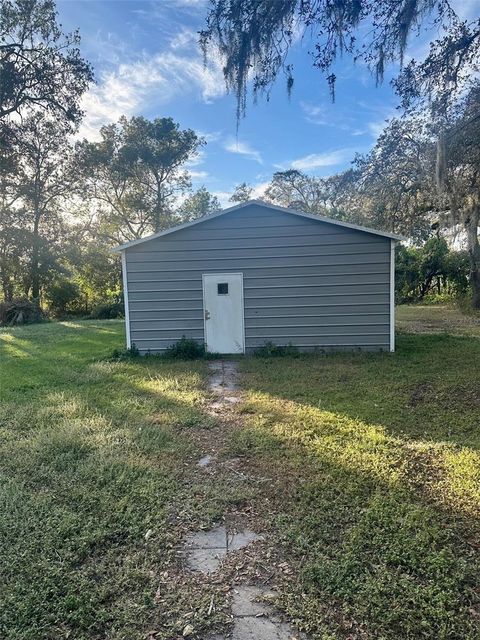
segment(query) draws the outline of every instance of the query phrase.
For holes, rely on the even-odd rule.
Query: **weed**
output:
[[[300,354],[298,348],[291,344],[285,345],[275,345],[273,342],[269,341],[263,345],[255,349],[253,353],[255,357],[267,358],[272,357],[298,357]]]

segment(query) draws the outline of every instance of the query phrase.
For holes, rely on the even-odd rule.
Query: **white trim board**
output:
[[[121,256],[122,262],[122,277],[123,287],[124,303],[125,319],[126,341],[127,349],[131,349],[130,323],[129,310],[128,287],[127,274],[126,253],[122,252]]]
[[[124,251],[131,247],[175,232],[221,216],[227,213],[238,210],[251,205],[255,205],[285,213],[291,214],[296,216],[351,229],[368,233],[392,239],[397,241],[406,240],[403,236],[373,229],[345,222],[322,216],[315,215],[298,211],[288,208],[278,206],[258,200],[251,200],[216,212],[190,222],[184,223],[163,231],[158,232],[146,237],[125,243],[114,248],[113,251],[118,252]]]
[[[392,238],[391,242],[390,263],[390,352],[395,352],[395,242]]]

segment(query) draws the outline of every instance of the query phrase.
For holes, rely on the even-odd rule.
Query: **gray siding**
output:
[[[302,349],[389,349],[390,313],[390,238],[300,217],[252,204],[224,215],[126,249],[127,275],[131,340],[142,351],[160,351],[183,336],[204,341],[203,319],[202,274],[231,271],[244,273],[245,341],[247,352],[267,341],[280,345],[292,343]]]

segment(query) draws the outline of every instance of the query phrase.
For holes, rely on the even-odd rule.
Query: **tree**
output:
[[[24,292],[38,303],[42,284],[58,266],[56,247],[63,233],[62,208],[66,198],[74,193],[78,179],[72,145],[68,142],[68,135],[71,130],[68,126],[53,121],[44,114],[37,113],[24,121],[16,130],[14,147],[17,160],[16,173],[10,177],[11,183],[10,188],[13,199],[9,207],[9,215],[16,220],[17,232],[23,233],[23,245],[28,247],[28,271],[25,275]]]
[[[429,235],[438,208],[434,182],[434,141],[428,130],[428,121],[423,117],[413,117],[407,120],[401,119],[393,119],[379,137],[372,151],[364,156],[357,156],[350,182],[340,188],[340,198],[346,195],[349,207],[369,225],[396,233],[402,233],[423,242]]]
[[[410,112],[428,107],[435,120],[443,125],[457,107],[458,100],[476,85],[480,66],[480,19],[469,24],[455,18],[444,36],[430,43],[429,53],[422,62],[413,59],[407,64],[393,84],[402,101],[401,105],[405,111]]]
[[[236,186],[233,193],[229,199],[230,202],[239,203],[246,202],[250,200],[252,196],[253,187],[249,186],[246,182],[244,182],[237,185]]]
[[[358,213],[362,212],[366,222],[372,226],[407,234],[419,243],[432,235],[434,229],[464,232],[470,264],[470,279],[473,292],[472,305],[480,309],[480,247],[478,238],[480,215],[480,83],[476,83],[458,107],[458,111],[444,127],[444,154],[439,164],[436,139],[438,127],[431,119],[429,111],[420,116],[393,120],[381,135],[372,151],[365,156],[357,158],[351,180],[339,194],[339,200],[345,194],[351,209]]]
[[[175,218],[176,198],[186,191],[190,184],[188,172],[183,168],[187,160],[194,156],[199,146],[205,142],[190,129],[183,130],[170,118],[160,118],[150,121],[142,117],[122,118],[119,123],[105,126],[100,130],[102,140],[97,143],[82,142],[78,145],[77,152],[81,158],[89,189],[98,203],[103,231],[107,237],[117,242],[138,238],[152,231],[158,231],[171,225]]]
[[[437,162],[437,174],[440,204],[444,207],[443,223],[449,227],[460,226],[465,231],[467,248],[470,264],[470,276],[473,293],[472,304],[474,308],[480,309],[480,245],[479,241],[480,225],[480,81],[476,84],[465,98],[461,109],[449,126],[445,129],[444,136],[445,153],[441,162]]]
[[[120,302],[121,296],[121,265],[119,255],[111,251],[111,246],[102,235],[102,230],[95,215],[82,203],[69,212],[75,222],[67,227],[61,255],[61,263],[65,273],[69,280],[78,286],[80,303],[75,306],[84,313],[88,313],[94,307],[100,304]]]
[[[49,304],[49,308],[58,316],[63,316],[74,303],[79,301],[80,293],[78,285],[74,282],[64,277],[56,279],[50,283],[45,292],[45,296]]]
[[[468,280],[466,276],[468,272],[468,258],[463,251],[456,251],[449,248],[445,239],[437,235],[429,239],[422,247],[409,247],[398,245],[396,249],[396,293],[400,302],[405,303],[420,301],[430,294],[440,294],[445,292],[449,294],[464,295],[468,287]]]
[[[180,207],[177,212],[181,220],[186,222],[218,211],[221,207],[220,203],[217,197],[208,192],[208,190],[203,186],[186,198]]]
[[[325,181],[320,178],[309,176],[297,170],[288,170],[274,173],[271,182],[265,192],[265,197],[272,202],[281,206],[288,207],[310,213],[326,214],[328,195],[327,197]]]
[[[339,55],[350,54],[354,60],[365,62],[380,83],[383,79],[384,71],[389,63],[398,62],[402,63],[409,35],[424,26],[434,26],[445,34],[445,39],[440,38],[423,63],[421,75],[425,76],[430,68],[441,69],[444,77],[457,96],[461,93],[466,76],[478,49],[480,37],[480,21],[467,25],[460,20],[451,7],[448,0],[409,0],[403,3],[396,0],[285,0],[279,3],[268,0],[213,0],[206,21],[206,28],[200,33],[200,44],[206,57],[220,54],[224,59],[224,75],[227,88],[237,97],[237,121],[245,112],[247,93],[251,84],[254,96],[269,91],[281,71],[285,73],[288,93],[292,89],[294,81],[293,66],[288,63],[288,54],[299,35],[311,34],[314,42],[311,54],[313,66],[325,75],[333,99],[336,77],[332,69]],[[426,91],[425,83],[420,90]]]
[[[57,22],[54,0],[3,0],[0,6],[0,121],[5,126],[6,118],[15,114],[24,116],[40,108],[57,120],[77,123],[82,114],[79,104],[80,99],[93,78],[92,68],[80,55],[78,47],[80,40],[78,32],[63,35]]]

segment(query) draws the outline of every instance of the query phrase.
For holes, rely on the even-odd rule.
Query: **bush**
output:
[[[182,360],[192,360],[206,358],[216,358],[219,354],[207,353],[203,344],[187,338],[184,335],[180,340],[168,347],[163,353],[153,354],[149,351],[142,357],[151,358],[177,359]],[[130,349],[123,350],[115,349],[110,356],[109,360],[119,361],[139,357],[140,353],[136,345],[133,343]]]
[[[401,303],[407,303],[430,300],[430,302],[447,300],[453,302],[459,297],[464,297],[469,289],[469,263],[468,254],[464,251],[456,251],[449,248],[445,239],[435,237],[430,239],[421,247],[407,247],[399,245],[396,250],[396,300]]]
[[[76,283],[66,279],[58,279],[46,288],[45,295],[49,307],[56,316],[66,315],[67,311],[71,311],[76,302],[77,306],[78,306],[80,299],[80,289]]]
[[[253,355],[256,357],[284,357],[291,356],[295,357],[300,355],[298,348],[291,344],[280,346],[276,345],[272,342],[266,342],[264,345],[254,350]]]
[[[44,317],[43,313],[36,304],[26,300],[17,300],[13,301],[0,303],[0,326],[6,326],[27,324],[41,321]]]
[[[130,348],[125,350],[115,349],[113,350],[109,360],[116,361],[121,361],[139,357],[140,355],[139,351],[136,345],[132,344]]]
[[[205,348],[204,344],[199,343],[194,340],[187,339],[184,335],[179,341],[167,348],[163,356],[167,358],[189,360],[205,358],[207,354]],[[210,358],[213,354],[209,354]]]
[[[90,315],[90,319],[109,319],[124,318],[124,307],[123,303],[106,303],[97,306],[93,309]]]

